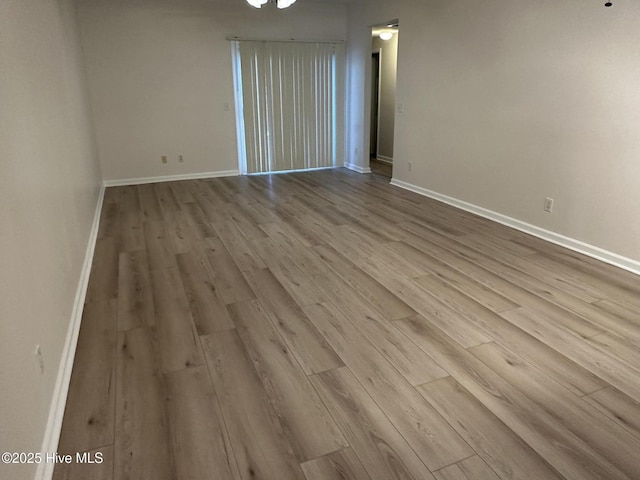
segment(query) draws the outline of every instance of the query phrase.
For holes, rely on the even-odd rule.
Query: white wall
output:
[[[243,0],[128,0],[79,0],[79,13],[101,164],[105,180],[238,170],[231,49],[226,37],[235,36],[255,39],[344,40],[346,35],[346,7],[337,3],[302,0],[283,11],[271,6],[258,10],[251,7]],[[162,154],[170,158],[166,166],[160,161]],[[178,163],[178,155],[183,155],[185,163]],[[224,111],[225,104],[229,105],[231,111]]]
[[[393,161],[394,151],[394,143],[396,96],[397,61],[398,43],[399,35],[395,33],[390,40],[386,41],[382,40],[377,36],[373,37],[373,52],[380,51],[379,117],[378,142],[377,154],[379,158],[389,161]]]
[[[622,255],[640,262],[640,89],[640,64],[637,60],[640,41],[640,4],[629,0],[618,0],[612,8],[605,8],[602,2],[554,2],[545,0],[483,1],[466,0],[436,1],[401,0],[392,3],[374,0],[350,7],[348,53],[350,57],[349,152],[356,164],[365,166],[362,145],[368,145],[368,69],[366,61],[370,39],[366,27],[399,17],[402,37],[399,49],[397,103],[404,105],[404,113],[396,116],[394,178],[453,197]],[[543,198],[552,197],[556,201],[554,214],[543,213]],[[408,172],[408,163],[413,161],[413,172]]]
[[[0,318],[0,451],[37,452],[41,447],[61,356],[99,194],[100,176],[95,151],[74,12],[70,0],[3,0],[0,4]],[[34,465],[0,465],[0,477],[4,480],[22,480],[34,477]],[[44,375],[40,375],[33,354],[36,344],[41,345],[45,363]]]

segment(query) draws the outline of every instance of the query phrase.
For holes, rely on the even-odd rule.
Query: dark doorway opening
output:
[[[373,159],[377,157],[378,149],[378,136],[379,114],[379,98],[380,76],[380,53],[378,52],[372,53],[371,88],[371,121],[370,144],[370,155]]]

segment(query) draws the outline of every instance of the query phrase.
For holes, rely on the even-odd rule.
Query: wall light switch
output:
[[[41,348],[40,345],[36,345],[35,352],[34,350],[34,355],[36,360],[36,364],[40,372],[40,374],[44,374],[45,364],[44,366],[44,361]]]

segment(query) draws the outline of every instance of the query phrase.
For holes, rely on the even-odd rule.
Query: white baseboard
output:
[[[399,180],[392,179],[391,184],[442,202],[486,218],[531,235],[602,261],[640,275],[640,262],[583,242],[542,228],[472,204]]]
[[[105,187],[122,186],[135,185],[176,181],[224,177],[239,176],[239,170],[228,170],[226,171],[206,172],[202,173],[186,174],[163,176],[119,179],[113,180],[106,180],[103,182]]]
[[[382,163],[389,165],[393,165],[393,158],[380,155],[376,155],[376,160]]]
[[[356,172],[363,174],[369,174],[372,172],[371,171],[370,167],[363,167],[353,164],[345,164],[345,168],[349,169]]]
[[[44,454],[57,451],[73,366],[84,305],[95,248],[104,196],[105,187],[101,186],[92,226],[87,246],[83,265],[74,301],[71,317],[61,358],[53,394],[41,451]],[[52,478],[55,465],[53,462],[41,462],[38,466],[36,473],[36,480],[48,480]]]

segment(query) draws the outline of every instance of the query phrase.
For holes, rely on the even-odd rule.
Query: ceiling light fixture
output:
[[[379,37],[380,39],[386,41],[390,40],[393,36],[393,33],[388,31],[387,31],[379,33]]]
[[[277,8],[281,9],[285,9],[292,5],[297,0],[246,0],[250,5],[256,8],[260,8],[264,5],[268,3],[276,3]]]

